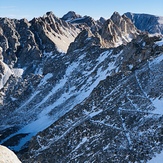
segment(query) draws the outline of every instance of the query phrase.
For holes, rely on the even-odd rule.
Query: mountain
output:
[[[161,152],[163,143],[162,138],[162,123],[163,85],[159,82],[163,79],[162,72],[163,58],[162,54],[163,46],[158,46],[160,38],[155,37],[151,37],[143,35],[132,41],[125,46],[121,46],[117,48],[101,50],[96,45],[84,51],[82,47],[70,53],[75,57],[73,61],[66,71],[69,77],[68,84],[69,88],[67,92],[63,92],[60,98],[50,106],[47,106],[43,113],[48,113],[49,116],[55,118],[54,122],[44,130],[40,132],[30,141],[29,148],[25,154],[21,157],[24,162],[31,162],[35,161],[46,162],[86,162],[111,162],[123,160],[125,162],[145,162],[153,157],[157,152]],[[63,111],[62,107],[67,113],[58,118]],[[49,99],[53,100],[55,94],[51,95]],[[49,156],[48,158],[44,156]]]
[[[42,17],[32,19],[29,23],[26,19],[16,20],[17,19],[0,18],[0,45],[3,49],[3,54],[5,63],[6,63],[13,66],[16,64],[15,63],[23,65],[32,60],[39,62],[41,59],[44,52],[59,51],[61,51],[66,52],[69,45],[75,38],[80,31],[70,24],[56,17],[52,12],[48,12]],[[17,62],[18,57],[20,61]]]
[[[74,20],[75,19],[82,18],[82,16],[78,14],[77,14],[73,11],[69,11],[68,13],[64,15],[61,19],[65,21],[70,22]]]
[[[125,43],[129,42],[139,34],[139,32],[130,20],[125,15],[121,16],[120,16],[118,12],[114,12],[110,19],[109,19],[106,21],[101,29],[101,37],[102,37],[104,41],[103,41],[105,45],[103,45],[107,47],[114,46],[118,46]]]
[[[125,13],[126,16],[131,19],[135,26],[142,31],[146,31],[152,34],[157,33],[159,34],[163,34],[163,18],[162,16],[158,16],[146,14],[138,14],[127,12],[129,13]]]
[[[94,33],[98,32],[99,30],[102,26],[105,21],[105,19],[101,17],[98,21],[97,19],[97,21],[92,18],[93,17],[88,16],[84,16],[82,17],[81,15],[77,14],[74,12],[71,11],[69,12],[62,17],[61,19],[74,25],[78,28],[82,30],[85,29],[89,29]]]
[[[12,151],[5,147],[0,145],[0,162],[3,163],[21,163],[19,159],[17,157]]]
[[[0,81],[1,85],[0,92],[0,143],[15,151],[22,162],[47,162],[51,163],[58,162],[121,162],[146,162],[152,158],[163,150],[162,124],[163,88],[162,80],[163,60],[163,37],[142,32],[136,28],[129,18],[124,15],[121,16],[115,11],[109,20],[104,21],[101,27],[95,32],[88,26],[82,29],[77,27],[77,25],[58,18],[52,13],[48,12],[43,17],[35,18],[29,22],[25,19],[21,20],[2,18],[0,20],[1,33],[0,64]],[[65,53],[57,48],[64,43],[67,31],[75,32],[74,41],[67,42],[68,47]],[[58,36],[62,38],[58,42]],[[54,30],[57,38],[54,37]]]

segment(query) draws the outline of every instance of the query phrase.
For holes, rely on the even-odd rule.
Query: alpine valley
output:
[[[163,155],[163,62],[163,17],[145,14],[126,13],[121,16],[118,12],[114,12],[112,16],[107,20],[101,17],[99,20],[95,20],[89,16],[82,16],[72,11],[70,11],[61,18],[56,17],[52,12],[47,12],[43,17],[33,18],[30,22],[26,19],[18,19],[0,18],[0,144],[6,146],[15,152],[22,163],[130,163],[142,163],[151,162],[157,156]]]

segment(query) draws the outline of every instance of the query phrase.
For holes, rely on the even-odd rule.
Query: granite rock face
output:
[[[76,26],[58,18],[51,12],[47,12],[43,17],[35,18],[29,22],[25,19],[21,20],[12,20],[5,18],[1,18],[0,21],[6,19],[6,29],[11,28],[14,36],[10,35],[10,37],[18,37],[12,45],[8,40],[9,36],[5,32],[5,28],[1,28],[3,41],[1,43],[2,50],[0,52],[1,56],[0,63],[1,84],[0,91],[0,143],[17,152],[18,156],[23,163],[30,162],[47,162],[51,163],[58,162],[121,162],[145,162],[155,156],[155,154],[163,150],[162,128],[163,118],[162,120],[163,88],[162,82],[163,78],[163,40],[162,36],[152,36],[147,33],[139,31],[126,16],[120,16],[116,11],[109,20],[103,21],[102,25],[95,33],[89,25],[79,33],[81,29]],[[58,48],[63,46],[64,40],[68,46],[66,54]],[[16,56],[15,60],[10,56],[7,49],[11,46],[12,53]],[[73,36],[74,41],[70,43],[65,40]]]
[[[1,146],[0,144],[0,162],[3,163],[22,163],[20,161],[14,153],[10,150],[4,146]]]

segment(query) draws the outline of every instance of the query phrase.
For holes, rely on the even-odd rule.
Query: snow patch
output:
[[[158,19],[158,23],[161,24],[163,24],[163,17],[159,17]]]
[[[21,77],[23,74],[24,70],[20,68],[15,68],[14,67],[13,72],[16,77]]]
[[[151,100],[155,108],[157,108],[152,112],[155,114],[163,114],[163,98],[161,99],[155,98],[157,99]]]
[[[81,147],[81,145],[82,145],[87,141],[87,137],[84,137],[82,140],[73,151],[74,151]]]
[[[9,67],[4,63],[0,61],[0,65],[1,63],[3,67],[4,65],[4,76],[2,73],[2,79],[0,81],[0,89],[3,88],[9,78],[13,73]]]
[[[147,162],[150,163],[162,163],[163,161],[163,150],[160,154],[156,154],[155,158],[154,156],[150,161]]]
[[[163,62],[163,54],[161,54],[161,55],[157,57],[152,61],[150,62],[150,66],[154,64],[159,64],[162,60]]]
[[[134,67],[131,63],[129,66],[130,71],[133,67]]]
[[[42,85],[46,84],[48,79],[49,79],[54,75],[51,73],[49,73],[45,75],[44,78],[43,78],[38,86],[39,87]]]

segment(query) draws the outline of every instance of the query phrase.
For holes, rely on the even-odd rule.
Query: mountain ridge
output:
[[[25,19],[20,20],[0,19],[1,38],[0,45],[0,82],[2,82],[0,90],[0,122],[1,138],[0,143],[10,147],[11,150],[17,151],[19,157],[24,162],[54,162],[79,161],[113,161],[117,160],[132,161],[146,161],[151,159],[154,155],[162,150],[162,129],[160,123],[162,123],[162,112],[160,109],[163,97],[162,91],[163,87],[160,81],[162,81],[163,44],[162,43],[163,39],[161,35],[151,35],[145,32],[142,32],[135,27],[129,18],[124,15],[119,15],[118,12],[113,13],[112,17],[104,22],[93,31],[92,25],[85,25],[81,29],[82,22],[79,26],[71,24],[56,17],[52,12],[48,12],[43,17],[35,18],[29,22]],[[67,44],[68,50],[63,52],[57,48],[58,43],[62,43],[68,39],[67,31],[71,31],[70,35],[74,38],[73,42],[71,38]],[[112,133],[108,132],[107,125]],[[152,143],[152,137],[156,140]],[[113,137],[118,137],[114,141]],[[109,154],[110,158],[105,157]],[[111,148],[108,147],[110,142]],[[138,131],[137,135],[134,131]],[[142,133],[142,137],[138,134]],[[116,153],[120,153],[119,157]],[[48,159],[45,155],[49,155]],[[152,130],[153,134],[149,132]],[[136,135],[135,139],[133,133]]]

